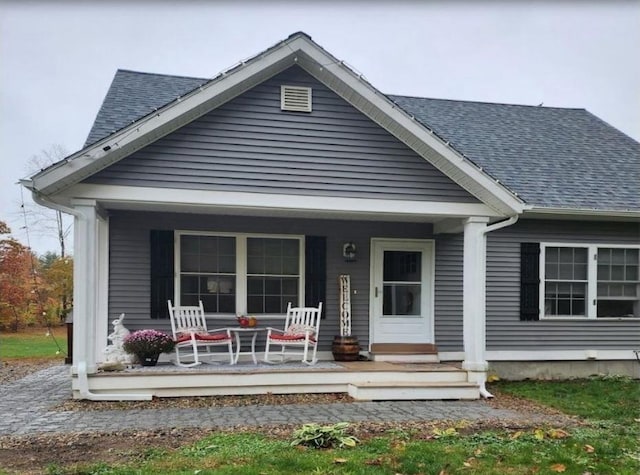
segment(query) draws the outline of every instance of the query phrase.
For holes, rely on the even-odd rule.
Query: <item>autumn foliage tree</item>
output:
[[[9,328],[16,331],[20,324],[32,320],[34,310],[32,306],[33,301],[32,294],[33,286],[32,261],[34,257],[29,249],[13,238],[5,235],[10,234],[10,229],[5,223],[0,221],[0,327]]]
[[[39,260],[28,248],[9,236],[10,228],[0,220],[0,330],[9,329],[16,331],[21,327],[32,325],[46,325],[62,323],[71,305],[72,295],[73,262],[70,256],[61,257],[54,253],[47,253]]]

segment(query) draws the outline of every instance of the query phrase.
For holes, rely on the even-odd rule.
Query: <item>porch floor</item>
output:
[[[169,363],[161,363],[153,367],[137,366],[116,372],[101,372],[89,375],[89,390],[99,394],[148,394],[158,397],[259,394],[270,393],[278,394],[344,392],[359,400],[464,399],[479,399],[479,389],[477,384],[469,382],[467,372],[454,364],[432,363],[397,363],[374,361],[337,362],[321,361],[311,367],[296,361],[279,364],[204,364],[191,368],[182,368]],[[79,397],[77,376],[73,380],[74,397]]]

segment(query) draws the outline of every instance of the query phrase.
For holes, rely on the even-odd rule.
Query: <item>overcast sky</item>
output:
[[[27,175],[28,160],[57,143],[70,153],[81,148],[117,68],[210,78],[220,71],[271,46],[296,31],[304,31],[332,54],[355,68],[384,93],[427,97],[577,108],[584,108],[640,141],[640,2],[476,2],[444,1],[272,2],[109,2],[89,6],[79,2],[0,2],[0,219],[9,223],[18,239],[27,243],[19,211],[20,193],[17,180]],[[37,253],[56,249],[56,241],[31,234],[31,245]]]

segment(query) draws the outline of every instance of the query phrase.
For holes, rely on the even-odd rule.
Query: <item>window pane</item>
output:
[[[265,296],[265,313],[286,313],[286,307],[282,305],[282,301],[281,297],[277,296]]]
[[[618,296],[622,296],[623,290],[623,285],[621,284],[609,284],[609,296],[616,297]]]
[[[560,267],[559,278],[563,280],[572,280],[573,278],[573,265],[564,263],[559,265],[561,266]]]
[[[571,315],[571,301],[568,299],[559,299],[557,304],[558,308],[558,315]]]
[[[622,265],[612,265],[611,268],[611,280],[624,280],[624,266]]]
[[[572,248],[568,248],[562,247],[564,248],[560,248],[560,255],[559,259],[560,263],[573,263],[574,261],[574,249]]]
[[[385,251],[384,254],[383,280],[387,282],[417,282],[421,281],[421,252],[389,251]]]
[[[557,263],[551,263],[547,262],[545,265],[545,275],[547,279],[554,279],[554,280],[559,278],[558,265]]]
[[[218,312],[218,303],[217,305],[218,300],[217,295],[201,295],[199,298],[200,301],[202,301],[205,312]],[[194,305],[198,305],[197,301]]]
[[[198,293],[199,288],[198,281],[198,276],[182,276],[181,281],[181,289],[182,293]]]
[[[597,270],[598,268],[598,277],[597,275],[598,280],[610,280],[610,267],[607,265],[598,265]]]
[[[196,238],[200,239],[199,240],[199,252],[203,254],[207,254],[218,255],[218,238],[213,236],[200,236]]]
[[[625,262],[625,249],[613,249],[611,250],[612,256],[612,263],[615,264],[624,264]]]
[[[235,277],[233,278],[226,276],[219,276],[219,293],[224,294],[235,294]]]
[[[284,278],[282,281],[282,290],[283,294],[288,296],[297,295],[298,291],[298,279]]]
[[[397,315],[420,315],[420,285],[409,285],[385,284],[383,295],[383,314],[388,316]]]
[[[281,295],[281,283],[280,278],[265,278],[265,295]]]
[[[588,261],[588,249],[584,248],[574,248],[574,262],[577,263],[586,264]]]
[[[545,250],[545,262],[548,263],[558,263],[559,261],[559,251],[560,249],[556,247],[547,247]]]
[[[198,236],[183,235],[180,239],[181,245],[181,253],[199,253],[199,243]]]
[[[231,237],[218,237],[218,251],[219,255],[230,256],[236,256],[235,242],[235,238]]]
[[[200,260],[197,254],[183,254],[181,261],[182,272],[199,272],[199,262]]]
[[[623,287],[623,295],[626,297],[636,297],[637,295],[637,291],[638,285],[636,284],[625,284]]]
[[[282,257],[277,256],[275,257],[266,257],[265,260],[264,273],[268,274],[277,275],[282,275]]]
[[[626,267],[626,280],[632,281],[634,280],[638,280],[638,266],[631,266],[631,265]]]
[[[252,314],[253,313],[265,313],[264,306],[264,301],[262,296],[248,296],[247,301],[247,305],[248,313]]]
[[[606,318],[640,317],[640,315],[636,313],[634,315],[634,305],[636,301],[630,300],[599,300],[597,306],[597,317]],[[638,309],[638,305],[635,308]]]
[[[218,257],[218,272],[223,273],[235,273],[235,256],[226,256],[222,255]]]
[[[608,296],[608,284],[604,284],[598,283],[597,288],[597,294],[599,297],[602,296]]]
[[[605,248],[599,248],[598,251],[598,258],[597,256],[598,263],[603,264],[610,264],[611,262],[611,249]]]
[[[293,258],[289,257],[283,257],[282,268],[282,275],[298,275],[299,271],[299,260],[298,256]]]
[[[583,299],[574,299],[572,302],[572,311],[571,315],[585,315],[585,300]]]
[[[219,295],[219,303],[218,312],[223,313],[229,313],[236,314],[235,305],[235,295]]]
[[[198,271],[202,272],[213,273],[218,273],[218,268],[217,255],[215,254],[201,253],[196,256],[199,262],[199,266]]]
[[[247,277],[247,290],[249,295],[263,295],[264,291],[264,282],[262,278],[256,277]]]
[[[576,264],[574,267],[574,277],[573,275],[574,280],[586,280],[588,279],[587,272],[587,264]]]

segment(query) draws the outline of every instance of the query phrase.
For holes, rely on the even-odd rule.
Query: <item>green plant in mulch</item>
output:
[[[323,426],[313,423],[305,424],[300,428],[294,431],[291,446],[301,445],[314,448],[330,448],[355,447],[359,439],[346,433],[349,427],[348,423],[344,422],[335,424]]]

